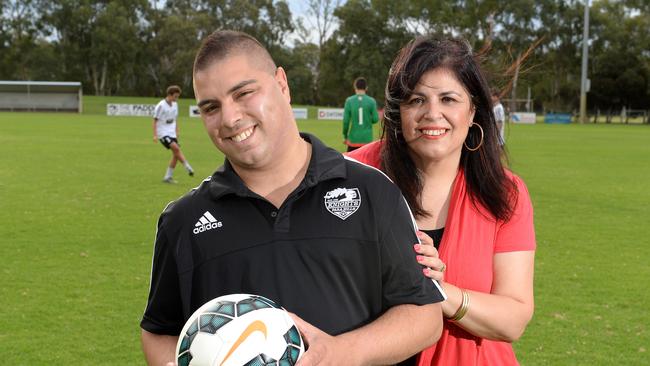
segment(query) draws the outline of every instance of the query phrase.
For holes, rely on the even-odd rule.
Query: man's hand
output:
[[[309,348],[298,361],[297,366],[332,365],[332,366],[345,365],[355,365],[360,364],[353,359],[352,345],[340,336],[332,336],[315,327],[291,312],[290,315],[299,329],[305,343]]]
[[[158,141],[157,136],[153,136],[153,142],[156,143]]]

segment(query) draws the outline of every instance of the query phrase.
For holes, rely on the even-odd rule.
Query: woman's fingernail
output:
[[[416,259],[419,263],[420,262],[423,260],[423,256],[419,255],[417,257],[416,255]]]
[[[414,246],[414,250],[418,252],[420,251],[421,245],[422,244],[415,244]]]

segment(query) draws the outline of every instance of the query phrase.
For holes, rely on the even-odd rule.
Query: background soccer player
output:
[[[354,82],[355,94],[347,98],[344,107],[343,132],[344,143],[348,146],[347,151],[352,151],[364,145],[373,141],[373,124],[377,123],[379,118],[375,99],[367,95],[367,82],[365,78],[359,76]]]
[[[153,142],[160,141],[163,146],[172,151],[172,156],[162,182],[169,183],[177,183],[173,178],[173,172],[179,160],[187,170],[190,176],[194,176],[194,171],[184,156],[178,143],[178,123],[177,125],[178,110],[177,101],[181,93],[180,87],[173,85],[167,88],[166,93],[166,97],[157,104],[154,110],[153,121]]]

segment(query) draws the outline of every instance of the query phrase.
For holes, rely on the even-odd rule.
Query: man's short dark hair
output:
[[[202,43],[196,55],[193,68],[193,74],[203,70],[215,62],[220,61],[231,55],[238,53],[246,55],[257,64],[271,72],[275,72],[276,66],[271,56],[265,47],[255,38],[243,32],[228,30],[218,30],[209,35]]]
[[[365,78],[363,77],[357,77],[359,78],[355,79],[354,84],[355,89],[362,90],[366,90],[367,88],[367,82]]]
[[[166,90],[166,94],[167,96],[177,94],[181,94],[181,89],[179,86],[175,85],[170,85]]]

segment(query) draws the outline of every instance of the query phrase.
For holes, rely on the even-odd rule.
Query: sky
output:
[[[305,2],[304,0],[287,0],[287,2],[293,15],[304,15],[306,11]]]
[[[312,30],[311,37],[310,41],[314,43],[318,43],[317,32],[315,28],[309,26],[317,23],[312,20],[311,22],[307,15],[308,11],[308,5],[306,0],[285,0],[288,4],[292,14],[293,19],[299,17],[303,18],[303,22],[308,28]],[[292,35],[289,40],[289,44],[293,46],[293,42],[298,38]],[[345,4],[347,0],[339,0],[339,6]],[[332,30],[336,29],[338,25],[334,24]]]
[[[292,17],[294,19],[299,17],[303,18],[304,23],[309,24],[306,20],[307,20],[307,6],[305,0],[286,0],[288,4],[291,11]],[[289,46],[293,47],[293,45],[297,38],[295,35],[291,35],[288,40]],[[316,42],[317,38],[316,37],[316,31],[312,32],[310,42]]]

